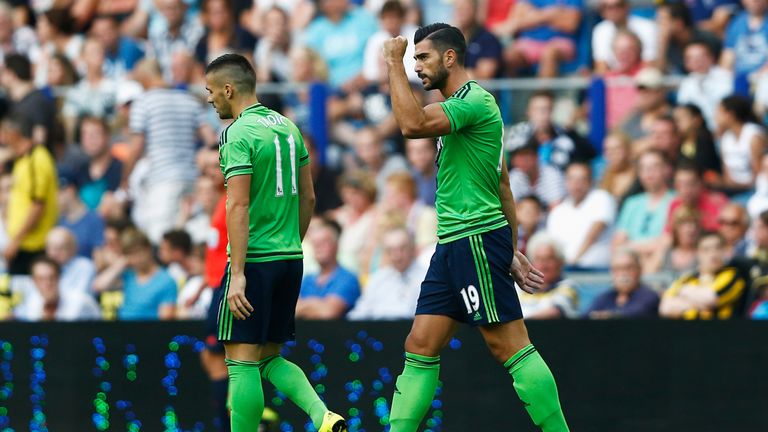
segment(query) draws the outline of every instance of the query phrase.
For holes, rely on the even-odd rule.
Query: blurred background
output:
[[[132,423],[126,407],[102,388],[105,399],[55,397],[41,403],[34,371],[51,340],[48,371],[55,367],[61,394],[84,378],[95,382],[107,356],[98,347],[115,346],[114,358],[127,375],[140,349],[169,368],[168,345],[176,335],[188,351],[177,349],[195,377],[184,397],[198,401],[178,413],[212,412],[206,379],[217,374],[205,354],[210,337],[203,324],[226,265],[225,191],[218,161],[219,133],[227,126],[205,102],[204,65],[223,53],[237,52],[254,61],[259,101],[291,118],[302,130],[310,151],[317,198],[316,214],[304,243],[305,275],[296,316],[302,320],[328,320],[327,327],[299,326],[298,359],[309,371],[318,369],[318,344],[341,343],[333,355],[350,364],[358,328],[389,337],[381,359],[359,368],[375,375],[386,364],[396,376],[401,347],[435,243],[436,144],[432,139],[403,139],[394,119],[381,47],[386,39],[402,33],[412,42],[417,26],[442,21],[459,27],[467,39],[466,65],[472,77],[495,95],[505,122],[505,161],[518,208],[519,246],[545,274],[546,290],[534,295],[519,292],[525,318],[552,322],[531,324],[553,351],[548,360],[565,368],[564,400],[577,401],[581,386],[591,385],[600,402],[642,398],[668,405],[695,394],[705,398],[675,411],[656,412],[658,423],[617,422],[616,418],[640,418],[638,410],[610,416],[597,426],[585,410],[578,430],[682,430],[670,418],[704,431],[730,429],[717,419],[741,418],[744,429],[768,428],[768,419],[748,407],[755,380],[730,381],[748,399],[729,399],[736,412],[709,405],[724,387],[713,385],[678,393],[649,388],[621,399],[623,380],[673,365],[681,367],[706,357],[724,373],[757,370],[762,324],[749,321],[768,318],[768,145],[765,127],[768,98],[768,0],[718,1],[568,0],[13,0],[0,2],[0,355],[0,430],[48,430],[45,410],[78,400],[80,409],[50,430],[213,430],[219,423],[193,416],[171,426],[169,414],[146,414],[139,425]],[[586,344],[602,333],[615,335],[588,349],[615,360],[612,379],[595,385],[574,372],[562,343],[584,342],[573,355],[591,357]],[[391,389],[380,376],[381,388],[363,405],[339,393],[360,418],[356,428],[382,426]],[[644,355],[666,357],[670,346],[681,343],[669,363],[638,366],[644,354],[617,333],[619,327],[646,344],[666,340]],[[466,332],[452,355],[465,360],[482,357],[482,345]],[[412,47],[404,60],[417,97],[425,104],[442,100],[438,92],[424,93],[413,70]],[[610,322],[614,318],[732,320],[739,322],[682,326],[665,321]],[[471,419],[435,420],[427,428],[450,431],[471,428]],[[278,409],[277,430],[303,429],[304,422]],[[683,367],[680,386],[713,378]],[[120,410],[121,421],[109,423],[95,405]],[[448,407],[479,402],[446,398]],[[164,334],[162,342],[146,342],[147,335]],[[51,321],[88,321],[80,325],[55,324]],[[164,403],[144,400],[159,410]]]

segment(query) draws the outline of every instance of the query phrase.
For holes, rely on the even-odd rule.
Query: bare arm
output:
[[[549,19],[547,23],[549,26],[556,30],[566,33],[574,34],[578,30],[581,20],[581,13],[579,9],[568,7],[555,7],[554,16]]]
[[[296,311],[296,317],[304,319],[329,320],[338,319],[342,318],[348,307],[347,303],[340,297],[335,295],[330,295],[323,298],[316,298],[300,299],[297,304]]]
[[[678,296],[664,296],[661,300],[659,311],[660,316],[667,318],[678,318],[687,310],[692,309],[691,304],[685,299]]]
[[[735,54],[733,50],[727,48],[722,51],[720,62],[720,66],[725,69],[733,71],[734,66],[735,62]]]
[[[599,237],[605,230],[607,226],[604,222],[594,222],[591,226],[583,243],[580,247],[578,252],[574,258],[574,262],[577,262],[589,249],[597,240]]]
[[[130,136],[128,147],[127,156],[124,162],[123,174],[121,183],[124,188],[127,186],[129,177],[138,161],[141,157],[144,151],[145,141],[144,135],[139,133],[135,133]]]
[[[513,243],[513,248],[517,251],[518,239],[518,230],[516,218],[516,211],[513,194],[510,186],[509,175],[503,160],[502,161],[501,174],[499,188],[499,193],[503,212],[512,231]]]
[[[106,291],[114,286],[116,282],[126,269],[126,259],[122,256],[117,257],[110,265],[97,275],[92,284],[93,289],[96,293]]]
[[[543,309],[536,313],[526,317],[528,319],[558,319],[563,317],[561,310],[555,306],[552,306],[545,309]]]
[[[756,134],[753,138],[750,144],[751,160],[752,169],[753,177],[753,181],[759,171],[760,173],[762,157],[766,147],[766,139],[765,135],[761,134]]]
[[[313,215],[316,200],[311,173],[310,163],[300,168],[299,179],[299,222],[300,236],[303,241]]]
[[[176,313],[174,304],[166,303],[168,304],[161,304],[158,308],[158,318],[163,321],[174,320]]]
[[[393,111],[404,136],[408,138],[434,137],[446,135],[451,133],[450,121],[439,104],[432,104],[422,107],[412,90],[408,81],[403,62],[403,57],[407,43],[406,38],[400,37],[385,42],[385,57],[388,67]],[[386,52],[387,48],[394,52]]]
[[[487,79],[491,79],[495,78],[499,67],[499,61],[494,58],[483,58],[478,61],[474,69],[470,73],[474,79],[482,80]]]
[[[251,175],[240,175],[232,177],[227,180],[227,197],[226,220],[230,249],[230,271],[232,274],[243,275],[249,234],[249,217],[248,213],[250,202],[250,191]]]

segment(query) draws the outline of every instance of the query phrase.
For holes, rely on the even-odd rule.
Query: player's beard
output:
[[[442,89],[445,85],[449,74],[448,70],[441,64],[438,69],[435,73],[434,77],[427,75],[425,76],[429,79],[429,83],[424,84],[424,90]]]

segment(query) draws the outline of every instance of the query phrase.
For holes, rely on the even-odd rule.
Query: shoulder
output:
[[[610,42],[600,38],[616,30],[615,24],[607,20],[603,20],[596,25],[593,30],[593,38],[601,42]],[[633,24],[631,17],[629,23],[630,29]]]
[[[727,28],[729,32],[731,31],[742,32],[747,30],[747,24],[749,15],[747,11],[743,11],[735,16],[729,24]]]
[[[628,20],[628,26],[632,31],[637,32],[642,32],[651,31],[655,30],[656,26],[655,22],[649,19],[637,16],[631,15]]]

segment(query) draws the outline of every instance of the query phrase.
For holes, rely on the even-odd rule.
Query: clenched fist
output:
[[[406,49],[408,41],[405,37],[401,36],[397,36],[388,40],[384,42],[383,47],[383,55],[385,60],[388,65],[395,61],[402,61],[405,54]]]

